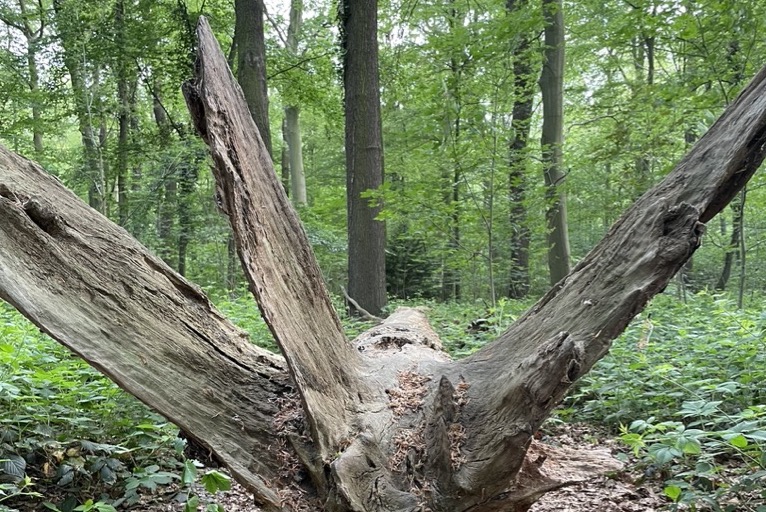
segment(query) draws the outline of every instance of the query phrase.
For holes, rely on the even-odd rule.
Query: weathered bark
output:
[[[363,308],[376,316],[386,304],[385,263],[386,229],[384,221],[376,219],[382,209],[361,195],[376,190],[383,185],[383,149],[378,60],[377,21],[377,0],[342,0],[339,4],[339,15],[343,56],[344,108],[345,117],[346,170],[348,233],[348,293]]]
[[[186,82],[184,92],[196,128],[211,149],[222,212],[228,214],[237,242],[237,249],[252,291],[258,299],[262,314],[287,360],[288,366],[301,394],[310,424],[322,458],[328,460],[350,428],[350,411],[356,407],[365,390],[356,375],[361,359],[348,343],[324,286],[319,269],[302,226],[274,172],[269,153],[250,116],[244,115],[245,97],[235,81],[205,20],[200,22],[199,39],[198,77],[196,83]]]
[[[248,343],[247,336],[219,314],[197,287],[185,280],[118,227],[86,205],[40,167],[0,148],[0,261],[0,295],[52,337],[67,346],[128,391],[166,416],[210,449],[265,503],[279,503],[277,493],[267,482],[278,477],[280,467],[275,455],[279,440],[272,426],[272,418],[279,410],[274,400],[289,393],[283,360]],[[262,455],[273,445],[273,456]]]
[[[542,71],[539,82],[542,94],[543,114],[543,123],[541,140],[547,203],[546,214],[546,221],[548,229],[548,264],[550,272],[550,281],[553,286],[570,272],[566,193],[564,187],[565,174],[563,168],[563,104],[564,40],[563,4],[561,0],[541,0],[545,22],[545,53]]]
[[[204,19],[199,26],[199,77],[184,88],[197,128],[212,150],[219,192],[231,222],[243,268],[263,314],[284,353],[287,364],[246,343],[242,334],[218,314],[199,290],[150,254],[120,229],[90,209],[34,164],[0,149],[0,295],[49,333],[217,453],[267,510],[307,509],[334,511],[524,511],[541,493],[615,465],[602,455],[563,452],[531,441],[533,434],[570,385],[607,352],[610,343],[655,293],[659,292],[698,246],[703,224],[721,210],[754,173],[766,155],[766,68],[669,176],[640,199],[612,228],[603,241],[563,280],[496,341],[465,360],[453,363],[440,349],[440,342],[419,310],[401,310],[358,338],[354,347],[345,341],[303,232],[279,182],[247,107]],[[288,393],[295,389],[301,397],[302,411]]]

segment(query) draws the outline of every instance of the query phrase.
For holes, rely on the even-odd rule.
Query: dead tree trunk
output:
[[[197,129],[211,148],[221,198],[232,223],[240,259],[262,313],[281,348],[284,359],[250,345],[243,334],[217,312],[202,293],[120,229],[86,205],[35,164],[0,148],[0,295],[48,333],[211,449],[253,493],[264,510],[389,511],[524,511],[543,493],[615,465],[606,455],[564,451],[534,443],[532,435],[573,382],[606,353],[611,342],[654,294],[659,292],[698,246],[704,225],[730,201],[763,161],[766,141],[766,69],[759,74],[673,172],[625,213],[601,243],[564,279],[498,339],[466,360],[452,362],[440,349],[439,340],[418,310],[401,310],[350,344],[344,337],[304,233],[279,181],[244,100],[204,19],[199,26],[198,78],[184,88]]]

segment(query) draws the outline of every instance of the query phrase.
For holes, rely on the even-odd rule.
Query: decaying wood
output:
[[[338,510],[387,510],[426,506],[439,510],[482,509],[499,496],[506,496],[505,506],[514,501],[508,491],[521,469],[532,436],[569,387],[607,352],[610,343],[664,286],[699,245],[704,223],[732,198],[763,160],[766,125],[766,74],[763,70],[680,165],[660,185],[643,196],[612,229],[602,243],[520,320],[492,344],[460,363],[449,362],[425,344],[401,342],[412,339],[409,333],[402,336],[381,335],[377,342],[359,341],[362,379],[387,389],[387,397],[372,393],[360,398],[348,441],[335,447],[340,455],[329,463],[332,477],[328,496]],[[197,88],[198,96],[233,97],[236,84],[215,83],[226,89],[226,93],[205,86],[205,62],[223,58],[200,48],[201,72]],[[244,161],[248,153],[238,154],[232,139],[247,138],[252,126],[230,126],[245,131],[217,141],[209,135],[208,123],[200,128],[212,148],[224,145],[235,163]],[[423,402],[404,415],[400,406],[390,408],[394,400],[404,401],[404,408],[415,397]],[[273,172],[263,161],[275,189],[279,187]],[[241,105],[231,104],[226,112],[241,111]],[[204,41],[206,28],[202,23],[199,38]],[[387,453],[389,462],[381,467]]]
[[[260,351],[214,309],[197,287],[181,278],[123,231],[89,208],[36,165],[0,149],[0,295],[57,340],[71,348],[119,384],[176,423],[221,458],[266,510],[389,511],[524,511],[544,492],[618,466],[604,453],[574,453],[533,442],[533,434],[574,381],[590,369],[629,322],[668,281],[699,245],[703,224],[724,207],[763,162],[766,137],[766,69],[760,73],[666,180],[643,196],[612,228],[603,241],[563,280],[496,341],[461,362],[450,361],[422,311],[404,308],[350,343],[343,336],[303,230],[282,189],[244,101],[205,20],[199,24],[199,75],[184,90],[197,128],[211,149],[220,198],[233,226],[242,263],[259,306],[286,359]]]
[[[217,455],[233,471],[235,477],[253,491],[261,502],[278,508],[280,499],[272,483],[278,481],[280,465],[275,454],[279,439],[271,423],[278,410],[276,401],[291,388],[283,359],[251,344],[246,335],[218,312],[196,285],[187,281],[119,228],[80,200],[42,168],[0,147],[0,295],[50,336],[71,349],[126,390],[161,413]]]
[[[198,32],[197,80],[185,84],[184,93],[198,131],[210,148],[219,196],[228,215],[237,241],[237,250],[252,292],[256,296],[263,317],[279,345],[303,400],[309,423],[322,458],[328,459],[340,442],[348,435],[352,416],[366,390],[364,383],[356,378],[361,360],[346,339],[323,282],[320,271],[302,226],[282,186],[275,177],[271,159],[247,107],[244,95],[235,80],[206,21],[202,18]]]

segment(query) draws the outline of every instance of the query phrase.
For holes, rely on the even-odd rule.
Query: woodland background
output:
[[[386,183],[368,199],[382,202],[387,229],[387,279],[389,296],[482,300],[493,306],[499,298],[541,294],[548,285],[545,198],[540,145],[541,107],[537,83],[543,58],[541,6],[519,2],[511,11],[504,2],[433,2],[409,0],[379,4],[380,72]],[[197,15],[207,13],[235,69],[234,12],[232,2],[56,1],[5,0],[0,9],[0,139],[11,149],[36,160],[187,277],[207,288],[237,292],[242,281],[230,242],[227,220],[216,211],[212,179],[203,147],[191,129],[179,86],[190,74],[193,29]],[[576,2],[565,6],[566,33],[564,187],[568,199],[571,260],[576,261],[600,239],[624,208],[666,173],[734,97],[742,85],[766,60],[762,34],[765,7],[760,2],[732,1]],[[303,12],[299,31],[290,31],[290,4],[267,4],[265,23],[270,123],[275,164],[288,184],[287,113],[298,117],[306,188],[292,192],[331,289],[337,293],[345,279],[346,251],[343,110],[336,6],[328,2],[294,3]],[[763,178],[757,175],[741,198],[709,227],[705,243],[685,272],[684,283],[692,289],[741,289],[744,294],[762,289],[766,275],[763,266]],[[525,145],[512,147],[521,128],[513,122],[514,102],[531,99],[530,135]],[[517,252],[528,243],[528,263]]]
[[[386,276],[389,309],[405,300],[429,305],[434,325],[453,356],[468,355],[500,331],[550,286],[546,212],[551,203],[543,178],[539,77],[543,59],[543,13],[537,2],[386,0],[379,2],[380,83],[386,183],[367,195],[387,225]],[[194,30],[198,15],[206,14],[236,73],[239,63],[233,1],[67,0],[0,0],[0,143],[40,163],[66,185],[213,296],[218,306],[251,333],[254,342],[276,349],[245,288],[226,217],[219,212],[206,149],[193,132],[180,85],[192,75]],[[614,345],[610,355],[577,385],[552,422],[587,421],[622,439],[626,457],[642,480],[657,482],[671,509],[695,506],[717,510],[764,510],[766,420],[762,298],[766,233],[764,176],[757,173],[731,206],[710,222],[702,246],[674,283]],[[563,3],[566,31],[564,179],[555,185],[566,193],[571,262],[575,262],[602,238],[627,205],[658,181],[704,132],[766,60],[766,4],[757,0],[585,1]],[[3,306],[0,314],[0,504],[40,506],[39,488],[54,510],[98,510],[140,502],[159,488],[174,484],[180,500],[194,504],[195,465],[184,457],[174,429]],[[346,203],[343,88],[336,2],[266,2],[264,21],[272,156],[311,239],[329,289],[339,297],[347,278]],[[226,487],[226,477],[210,471],[202,479],[213,490]],[[350,336],[364,327],[343,318]]]

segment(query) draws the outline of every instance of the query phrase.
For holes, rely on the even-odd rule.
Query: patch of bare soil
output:
[[[659,511],[668,503],[656,482],[633,483],[642,481],[641,475],[632,473],[628,464],[625,471],[615,474],[595,478],[588,481],[558,490],[547,494],[531,508],[530,512],[647,512]],[[614,440],[614,436],[593,426],[582,424],[563,424],[553,427],[547,428],[548,435],[543,435],[542,441],[550,444],[582,449],[593,448],[608,448],[615,454],[625,450]]]

